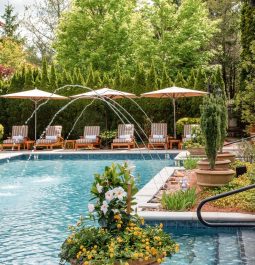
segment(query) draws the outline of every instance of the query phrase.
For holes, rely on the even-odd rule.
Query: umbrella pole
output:
[[[174,137],[176,140],[176,109],[175,98],[173,98],[173,103],[174,117]]]
[[[35,132],[35,136],[34,137],[36,142],[37,127],[37,101],[34,101],[35,107],[35,129],[34,127]]]

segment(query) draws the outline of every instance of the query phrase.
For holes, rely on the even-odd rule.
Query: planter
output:
[[[190,153],[190,155],[199,156],[205,156],[205,148],[203,147],[199,147],[195,148],[190,148],[186,150]]]
[[[133,260],[129,260],[128,263],[130,265],[156,265],[160,264],[155,260],[157,259],[151,259],[147,261]],[[74,260],[70,260],[70,264],[73,265],[81,265],[84,263],[77,263],[77,260],[73,259]],[[117,265],[119,265],[122,263],[117,262],[113,264]],[[102,263],[98,261],[98,265],[102,265]]]
[[[223,153],[218,153],[217,156],[217,160],[230,160],[232,164],[235,160],[235,156],[236,158],[235,154],[234,154],[230,152],[221,152]]]
[[[231,162],[230,160],[216,160],[215,165],[215,170],[228,170],[229,168],[229,166]],[[203,159],[205,160],[198,161],[197,165],[198,169],[205,170],[210,170],[210,168],[209,161],[207,159]]]
[[[230,169],[226,170],[203,170],[199,169],[195,171],[196,173],[197,179],[197,183],[199,186],[208,187],[213,187],[222,186],[230,182],[235,174],[235,171]]]

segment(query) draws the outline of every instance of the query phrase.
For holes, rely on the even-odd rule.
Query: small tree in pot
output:
[[[205,142],[205,149],[208,161],[201,161],[197,163],[199,168],[196,172],[197,176],[197,181],[198,185],[205,186],[219,186],[224,185],[229,182],[232,178],[235,172],[229,168],[230,161],[228,160],[216,162],[218,151],[223,145],[226,133],[226,127],[225,123],[226,115],[221,113],[224,111],[222,100],[217,97],[210,96],[205,98],[202,106],[201,107],[201,129],[204,136]]]
[[[205,98],[202,106],[201,107],[201,129],[204,136],[205,142],[205,148],[206,154],[210,164],[210,168],[214,170],[217,153],[217,152],[219,148],[221,140],[221,132],[220,127],[221,123],[220,116],[220,108],[217,104],[216,98],[212,97],[208,97],[206,98]]]

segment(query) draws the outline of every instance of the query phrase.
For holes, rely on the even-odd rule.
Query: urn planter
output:
[[[196,172],[197,179],[197,183],[199,186],[206,187],[216,187],[225,185],[231,181],[235,174],[235,171],[230,169],[226,170],[206,170],[198,169],[194,172]]]
[[[228,170],[229,168],[229,166],[231,162],[230,160],[216,160],[215,165],[215,170]],[[198,169],[205,170],[210,170],[210,165],[208,160],[206,159],[198,161],[197,165]]]
[[[217,156],[217,160],[230,160],[232,164],[235,160],[235,156],[236,158],[235,154],[234,154],[230,152],[221,152],[223,153],[218,153]]]

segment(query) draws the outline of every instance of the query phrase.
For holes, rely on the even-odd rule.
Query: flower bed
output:
[[[129,214],[132,210],[131,206],[134,205],[134,196],[137,190],[134,181],[127,164],[114,166],[106,167],[102,175],[96,174],[95,179],[91,191],[94,197],[93,199],[94,203],[90,203],[88,206],[90,214],[90,218],[98,221],[100,227],[96,227],[86,226],[85,219],[81,218],[76,225],[69,227],[71,233],[62,246],[60,256],[62,265],[67,261],[74,265],[103,264],[116,265],[120,264],[129,265],[140,265],[159,264],[164,261],[164,257],[169,257],[174,253],[178,251],[179,246],[171,239],[170,235],[164,232],[162,225],[154,227],[144,225],[144,221],[136,215]]]

